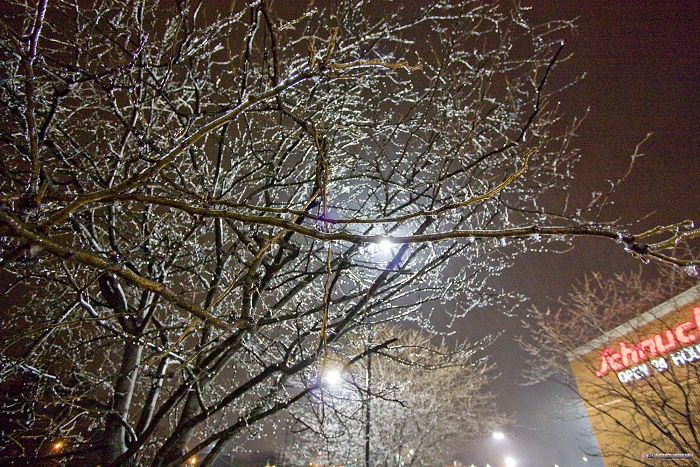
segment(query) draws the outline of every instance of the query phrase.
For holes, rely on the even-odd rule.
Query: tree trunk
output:
[[[111,410],[107,416],[104,437],[104,445],[102,459],[104,463],[108,465],[114,462],[127,448],[127,431],[128,415],[136,379],[138,375],[138,366],[141,360],[142,346],[133,341],[126,343],[122,359],[119,375],[115,384]],[[129,430],[129,435],[133,436],[133,431]]]
[[[196,416],[199,412],[197,396],[195,390],[191,389],[188,394],[184,406],[179,425],[171,436],[166,442],[161,450],[154,463],[154,466],[163,467],[171,466],[178,459],[187,451],[187,444],[193,432],[193,428],[183,426],[190,418]]]

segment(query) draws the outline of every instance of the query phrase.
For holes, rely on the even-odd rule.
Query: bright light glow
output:
[[[492,434],[492,435],[494,439],[499,440],[503,440],[505,437],[504,433],[499,431],[497,431]]]
[[[504,462],[506,467],[514,467],[516,466],[516,462],[514,458],[509,456],[508,456],[504,458]]]
[[[338,385],[341,381],[341,372],[336,369],[326,369],[323,376],[326,383],[330,385]]]
[[[188,461],[189,464],[191,465],[195,465],[197,461],[197,460],[196,456],[192,456]]]
[[[53,448],[58,451],[59,450],[64,446],[64,441],[59,441],[55,443],[54,442]]]
[[[582,456],[584,457],[582,458],[584,462],[588,462],[588,458],[586,456]]]
[[[388,254],[392,252],[393,243],[389,240],[387,239],[383,239],[379,244],[379,248],[382,253]]]
[[[410,449],[409,451],[409,455],[413,456],[415,454],[415,450],[414,449]]]

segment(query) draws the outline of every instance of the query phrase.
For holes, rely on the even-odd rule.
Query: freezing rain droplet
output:
[[[697,277],[698,275],[698,271],[696,265],[688,265],[685,267],[685,271],[689,276],[693,277]]]
[[[539,233],[535,233],[531,235],[532,240],[537,241],[538,241],[542,238],[541,237]]]

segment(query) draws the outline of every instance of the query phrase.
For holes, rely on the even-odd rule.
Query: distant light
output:
[[[584,462],[588,462],[588,458],[586,456],[582,456],[584,457],[582,458]]]
[[[494,439],[499,440],[503,440],[505,437],[504,433],[500,431],[497,431],[492,434],[492,435]]]
[[[188,461],[189,464],[191,465],[195,465],[197,461],[197,460],[196,456],[192,456]]]
[[[505,466],[508,467],[514,467],[516,466],[516,462],[514,458],[509,456],[508,456],[504,458]]]
[[[409,455],[413,456],[415,454],[415,450],[413,449],[409,449]]]
[[[59,450],[64,446],[65,442],[63,441],[57,441],[53,446],[54,450]]]
[[[379,248],[382,253],[387,253],[385,254],[391,253],[393,247],[393,243],[390,240],[386,239],[382,239],[379,244]]]
[[[342,379],[340,370],[335,369],[327,369],[324,373],[323,377],[326,383],[334,386],[340,383]]]

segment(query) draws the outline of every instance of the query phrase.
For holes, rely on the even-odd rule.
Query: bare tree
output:
[[[502,298],[488,284],[519,252],[533,246],[548,249],[565,248],[572,236],[587,235],[618,242],[638,257],[695,266],[668,253],[677,241],[695,238],[700,232],[687,222],[636,235],[602,221],[596,213],[609,193],[596,194],[588,206],[545,210],[542,195],[566,192],[577,153],[568,146],[576,125],[563,122],[548,79],[564,56],[560,40],[570,23],[529,24],[521,11],[478,2],[430,2],[412,13],[387,2],[334,1],[331,9],[278,16],[267,0],[246,3],[68,0],[3,3],[0,82],[1,203],[0,228],[5,293],[16,305],[3,316],[3,459],[17,461],[98,459],[105,465],[129,464],[179,465],[196,455],[207,465],[265,418],[289,407],[313,389],[314,364],[344,335],[371,322],[408,320],[429,330],[434,313],[452,321],[474,308],[494,305]],[[440,304],[461,297],[448,315]]]
[[[698,279],[679,271],[667,271],[655,279],[644,279],[640,271],[608,278],[598,274],[587,276],[561,304],[559,311],[533,309],[524,324],[531,331],[522,342],[531,357],[529,376],[533,382],[549,379],[561,382],[585,402],[602,452],[608,463],[630,465],[657,465],[660,459],[668,460],[672,456],[674,461],[683,465],[696,465],[700,452],[697,409],[700,405],[700,394],[697,389],[700,368],[694,363],[700,356],[691,342],[675,342],[675,333],[669,338],[664,329],[677,330],[679,317],[658,312],[653,319],[638,320],[650,315],[650,310],[683,291],[697,302],[700,298],[697,291]],[[664,353],[655,345],[650,347],[648,339],[658,332],[668,348],[674,343],[672,352]],[[626,356],[613,357],[614,364],[607,356],[624,348]],[[589,341],[597,342],[598,346],[590,347]],[[635,327],[630,324],[634,320],[639,321]],[[689,332],[685,323],[684,336]],[[603,343],[600,338],[610,335]],[[572,372],[574,367],[577,377]]]
[[[452,348],[444,343],[437,345],[431,344],[429,334],[413,331],[400,331],[393,327],[385,327],[375,336],[382,342],[394,338],[394,342],[371,359],[352,366],[344,364],[344,359],[336,353],[320,370],[327,383],[291,411],[296,423],[293,428],[297,433],[284,459],[295,465],[365,464],[366,430],[370,432],[370,465],[398,466],[403,465],[434,465],[450,461],[456,445],[507,423],[506,418],[496,410],[486,386],[492,378],[489,365],[475,358],[472,346],[462,345]],[[366,336],[358,336],[348,344],[349,355],[356,355],[365,344]],[[366,378],[368,361],[372,365],[370,382]]]

